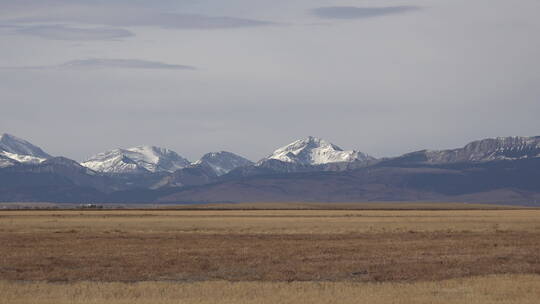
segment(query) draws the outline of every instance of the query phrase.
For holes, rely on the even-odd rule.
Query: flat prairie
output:
[[[220,303],[227,304],[242,304],[246,303],[265,304],[283,303],[288,304],[355,304],[359,303],[380,304],[478,304],[482,303],[521,304],[537,304],[540,296],[540,275],[493,275],[481,277],[474,277],[431,282],[379,283],[331,282],[244,282],[210,281],[185,283],[169,282],[142,282],[134,283],[112,282],[85,282],[61,283],[0,281],[0,304],[25,304],[29,303],[50,304],[95,304],[99,303],[114,304],[172,304],[187,303],[210,304]]]
[[[0,211],[0,303],[309,303],[356,303],[362,299],[371,303],[434,303],[535,303],[540,295],[540,209],[519,210],[412,210],[104,210]]]

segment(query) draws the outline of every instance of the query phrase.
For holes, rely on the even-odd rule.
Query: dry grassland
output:
[[[373,303],[409,303],[413,297],[417,303],[537,303],[540,287],[540,210],[407,210],[250,210],[204,211],[172,210],[118,211],[0,211],[0,294],[6,303],[354,303],[360,298]]]
[[[202,210],[505,210],[532,209],[532,207],[527,207],[515,205],[502,205],[484,204],[462,203],[444,203],[422,202],[368,202],[346,203],[316,203],[312,202],[308,203],[296,202],[281,203],[269,202],[261,202],[257,203],[215,203],[188,205],[141,205],[146,207],[150,207],[154,209]]]
[[[245,303],[266,304],[284,303],[299,304],[348,304],[357,303],[386,304],[390,303],[397,304],[479,304],[483,303],[526,304],[537,304],[540,297],[540,276],[528,275],[500,275],[494,276],[450,280],[435,282],[397,283],[308,282],[236,282],[216,281],[188,283],[182,284],[167,282],[115,283],[84,282],[65,284],[58,284],[38,282],[34,283],[25,283],[0,281],[0,304],[94,304],[98,303],[121,304],[159,304],[188,303],[211,304],[219,303],[226,304],[241,304]]]
[[[188,210],[114,210],[92,211],[0,211],[0,233],[14,233],[18,234],[41,233],[83,232],[100,234],[105,233],[139,233],[145,235],[151,233],[175,234],[179,233],[251,235],[256,234],[359,234],[417,232],[476,232],[481,233],[506,232],[540,232],[540,209],[529,210],[362,210]]]

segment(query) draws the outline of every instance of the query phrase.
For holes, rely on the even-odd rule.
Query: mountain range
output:
[[[224,151],[207,153],[198,160],[191,162],[172,150],[151,146],[116,149],[97,154],[80,163],[63,157],[53,157],[28,141],[4,133],[0,138],[0,202],[56,202],[175,203],[238,202],[328,202],[395,201],[484,202],[516,204],[534,204],[540,196],[540,137],[504,137],[484,139],[472,142],[461,148],[446,150],[421,150],[390,158],[377,158],[356,150],[345,150],[325,140],[311,136],[293,142],[277,149],[261,160],[254,162],[233,153]]]

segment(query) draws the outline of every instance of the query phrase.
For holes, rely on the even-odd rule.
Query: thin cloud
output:
[[[90,10],[82,13],[72,12],[71,14],[57,13],[52,12],[41,16],[37,16],[13,19],[8,21],[18,23],[53,22],[63,22],[126,27],[135,26],[144,26],[179,29],[215,29],[251,27],[271,25],[276,24],[272,22],[250,19],[221,16],[210,16],[191,14],[181,14],[156,12],[151,10],[139,10],[135,9],[128,12],[119,12],[111,11],[107,12]]]
[[[421,9],[416,6],[403,6],[381,7],[363,7],[341,6],[335,6],[333,7],[323,7],[312,9],[311,12],[315,15],[321,18],[330,19],[359,19],[375,17],[389,15],[399,14],[417,10]]]
[[[131,59],[116,59],[90,58],[92,59],[75,60],[66,62],[60,65],[16,67],[2,67],[2,69],[17,69],[32,70],[55,69],[61,70],[76,69],[103,69],[107,68],[122,69],[142,69],[165,70],[195,70],[196,68],[192,66],[184,65],[171,64],[154,61]]]
[[[18,25],[4,24],[0,24],[0,29],[18,29],[23,27]]]
[[[14,32],[21,34],[35,36],[47,39],[60,40],[108,40],[124,38],[134,36],[132,32],[124,29],[116,28],[78,28],[59,25],[39,25],[37,26],[20,27]]]
[[[273,24],[270,22],[248,19],[229,17],[212,17],[200,15],[172,14],[160,14],[156,16],[149,15],[128,25],[157,26],[168,28],[193,29],[210,29],[229,28],[250,27],[268,25]]]

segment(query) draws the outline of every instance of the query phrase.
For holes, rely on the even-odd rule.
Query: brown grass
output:
[[[217,203],[185,205],[154,205],[150,207],[162,209],[197,210],[498,210],[521,209],[533,209],[532,207],[528,207],[516,205],[474,204],[468,203],[444,203],[422,202],[367,202],[345,203],[314,203],[290,202],[284,203],[266,202],[259,202],[257,203]]]
[[[154,281],[159,280],[186,281],[224,280],[233,281],[425,281],[494,274],[540,274],[540,210],[427,211],[328,211],[314,210],[260,211],[7,211],[0,214],[0,280],[99,281]]]
[[[192,211],[178,210],[119,210],[85,211],[0,211],[0,232],[15,233],[48,233],[74,229],[80,232],[103,233],[120,230],[130,233],[166,233],[239,234],[347,234],[356,233],[369,234],[373,233],[426,232],[495,232],[505,231],[524,232],[540,232],[540,210],[432,210],[428,211],[418,210],[252,210],[196,210]]]
[[[482,303],[529,304],[537,304],[540,297],[540,275],[499,275],[432,282],[398,283],[308,282],[239,282],[213,281],[189,283],[155,282],[129,283],[117,283],[81,282],[65,284],[59,284],[39,282],[28,283],[0,281],[0,304],[94,304],[99,303],[122,304],[141,304],[145,303],[160,304],[187,303],[212,304],[216,303],[231,304],[254,303],[259,304],[272,303],[346,304],[351,303],[389,304],[407,304],[411,303],[426,304],[478,304]]]
[[[194,204],[111,204],[100,205],[105,209],[140,210],[246,210],[508,210],[537,209],[539,207],[515,205],[487,204],[457,202],[453,203],[417,202],[371,202],[339,203],[289,202],[285,203],[265,202],[257,203],[216,203]],[[80,209],[80,204],[32,203],[13,202],[5,203],[0,202],[0,211],[5,210],[59,210]]]

